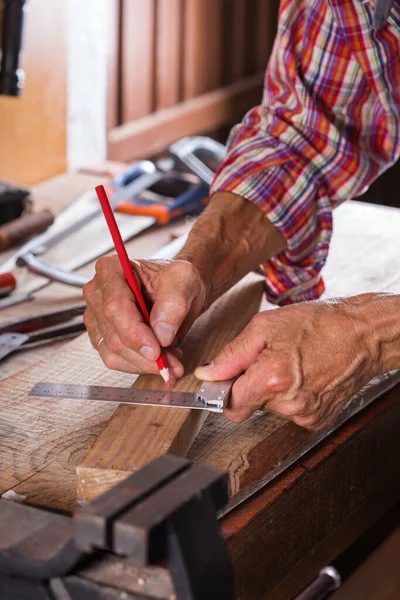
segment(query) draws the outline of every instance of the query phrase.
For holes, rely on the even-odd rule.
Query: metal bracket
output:
[[[232,378],[234,379],[224,381],[202,382],[199,392],[197,394],[196,398],[202,402],[208,407],[216,412],[222,412],[226,406],[230,395],[231,389],[237,378]]]

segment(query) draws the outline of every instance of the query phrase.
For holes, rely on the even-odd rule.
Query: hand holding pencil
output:
[[[130,261],[110,204],[104,186],[100,185],[95,188],[105,218],[111,235],[122,267],[129,286],[134,296],[141,314],[145,323],[150,326],[150,315],[134,271]],[[160,374],[170,389],[171,383],[169,369],[165,356],[162,352],[161,355],[156,361]]]

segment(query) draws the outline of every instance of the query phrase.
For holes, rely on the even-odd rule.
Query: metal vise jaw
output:
[[[111,590],[107,585],[107,596],[100,576],[95,583],[85,577],[86,565],[101,572],[102,561],[111,559],[118,562],[126,572],[133,566],[144,567],[165,560],[173,582],[175,597],[180,600],[232,600],[234,596],[232,572],[228,552],[217,521],[217,513],[228,500],[228,475],[202,465],[193,465],[185,459],[166,455],[155,460],[82,508],[77,509],[71,517],[0,499],[0,520],[2,535],[0,555],[0,587],[2,600],[50,600],[85,600],[120,599],[122,591],[127,600],[137,597],[124,588]]]

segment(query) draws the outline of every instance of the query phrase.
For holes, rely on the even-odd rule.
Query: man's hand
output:
[[[171,345],[185,333],[197,317],[205,308],[207,295],[205,286],[196,268],[188,262],[180,260],[170,261],[133,261],[132,265],[141,283],[144,296],[152,308],[150,314],[150,328],[145,324],[136,305],[134,297],[127,283],[117,255],[100,259],[96,264],[96,276],[84,288],[83,292],[87,305],[84,320],[92,344],[99,353],[104,363],[108,368],[132,373],[158,373],[155,361],[160,357],[161,347],[169,347],[166,353],[171,375],[176,378],[183,376],[183,367],[179,359],[182,355],[181,351]]]
[[[205,211],[196,222],[183,249],[173,261],[154,261],[140,260],[132,263],[142,285],[145,297],[152,306],[150,313],[150,327],[145,325],[136,306],[133,295],[127,284],[117,257],[102,258],[96,264],[96,276],[84,288],[84,294],[87,304],[84,320],[92,343],[108,368],[133,373],[157,373],[156,360],[160,355],[161,347],[169,347],[166,355],[171,374],[175,378],[183,376],[183,367],[179,359],[181,351],[171,346],[176,338],[180,339],[188,330],[196,318],[215,300],[245,275],[264,261],[283,250],[285,246],[285,240],[278,230],[269,222],[259,208],[244,199],[229,193],[221,192],[214,195]]]
[[[298,425],[312,429],[322,429],[330,423],[348,398],[359,390],[375,375],[399,366],[400,319],[397,315],[397,329],[390,321],[396,313],[395,305],[384,305],[385,300],[396,303],[396,296],[381,297],[367,294],[359,297],[325,302],[311,302],[264,312],[256,315],[242,333],[219,353],[214,362],[197,369],[196,376],[202,380],[226,380],[242,374],[233,386],[230,403],[225,412],[227,418],[237,423],[244,421],[257,409],[266,410],[291,419]]]

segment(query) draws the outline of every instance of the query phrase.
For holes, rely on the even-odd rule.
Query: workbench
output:
[[[398,443],[400,427],[400,386],[397,386],[346,423],[252,496],[245,498],[221,520],[222,531],[228,544],[234,568],[238,597],[250,599],[261,598],[289,600],[297,593],[328,563],[400,499],[400,453]],[[74,348],[75,341],[50,344],[12,356],[0,365],[0,457],[0,493],[35,504],[70,511],[76,506],[77,475],[76,469],[112,415],[109,409],[92,410],[83,423],[67,409],[54,413],[43,404],[20,406],[26,388],[41,370],[36,361],[46,360],[50,371],[52,363],[68,367],[68,348]],[[400,292],[400,210],[349,202],[336,209],[331,250],[325,271],[326,297],[373,291]],[[262,479],[268,467],[262,441],[247,455],[235,454],[235,440],[261,432],[256,420],[236,427],[235,432],[221,420],[208,419],[188,453],[188,458],[195,463],[227,464],[246,484],[246,477]],[[37,207],[50,206],[57,211],[81,192],[105,181],[102,177],[85,174],[67,174],[36,186],[33,192]],[[71,305],[82,300],[80,290],[53,283],[36,294],[35,300],[1,311],[0,323],[22,316]],[[146,256],[168,242],[176,226],[171,225],[158,229],[152,229],[130,242],[128,248],[131,256]],[[127,387],[132,384],[133,376],[102,370],[99,359],[97,382]],[[102,574],[94,572],[87,577],[107,579],[115,585],[117,574],[110,568]],[[82,337],[78,354],[81,360],[90,347],[89,342]],[[287,444],[277,430],[267,444]],[[129,583],[138,592],[147,575]],[[309,435],[293,425],[293,436]],[[272,308],[264,298],[260,309]],[[90,274],[94,266],[89,265],[81,270]],[[124,577],[119,573],[118,580],[122,586]]]

